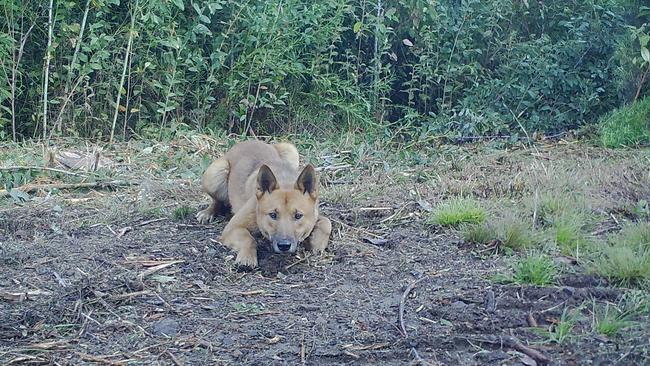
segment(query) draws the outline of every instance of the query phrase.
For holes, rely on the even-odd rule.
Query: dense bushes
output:
[[[642,69],[629,61],[638,48],[625,25],[640,21],[633,15],[640,7],[633,1],[598,0],[550,1],[439,1],[411,0],[363,2],[340,0],[314,2],[303,0],[252,0],[243,2],[226,0],[107,0],[57,1],[52,10],[52,46],[47,51],[49,2],[30,0],[5,0],[0,3],[4,17],[0,18],[0,57],[3,61],[0,88],[0,139],[12,138],[14,126],[17,139],[54,134],[92,136],[127,136],[134,133],[159,133],[162,127],[208,128],[261,133],[313,131],[320,132],[381,127],[390,135],[402,130],[423,135],[445,133],[466,135],[507,134],[537,131],[553,132],[597,121],[600,116],[622,103],[636,87]],[[49,55],[49,76],[44,76],[45,55]]]

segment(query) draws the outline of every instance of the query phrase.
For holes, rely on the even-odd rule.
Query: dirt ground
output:
[[[614,152],[590,148],[550,145],[536,150],[522,149],[514,151],[459,148],[416,165],[400,165],[382,155],[365,154],[352,160],[309,152],[322,169],[323,191],[322,210],[335,224],[330,250],[322,257],[274,255],[260,240],[260,265],[257,271],[242,271],[233,265],[233,253],[215,242],[226,219],[207,225],[198,225],[192,215],[207,202],[197,187],[201,155],[191,155],[192,144],[157,153],[147,163],[120,157],[142,149],[142,145],[105,152],[121,166],[101,179],[131,177],[136,184],[123,187],[31,192],[32,200],[19,203],[0,197],[0,291],[0,364],[38,364],[71,365],[89,364],[242,365],[404,365],[417,363],[439,365],[650,365],[650,328],[647,316],[621,337],[609,338],[592,333],[589,313],[575,324],[574,336],[561,344],[551,343],[542,331],[557,323],[565,309],[591,301],[616,303],[625,291],[577,267],[565,270],[556,286],[543,287],[499,284],[491,280],[494,274],[508,270],[508,259],[462,241],[455,231],[426,223],[428,210],[461,188],[474,196],[520,202],[531,195],[535,184],[553,185],[535,171],[557,176],[561,170],[575,177],[585,172],[597,172],[582,189],[599,199],[593,209],[603,211],[601,228],[624,219],[619,213],[625,203],[649,197],[648,152]],[[195,163],[191,174],[169,173],[175,163],[161,162],[161,156],[177,156],[179,152]],[[60,180],[71,178],[64,174],[54,176]]]

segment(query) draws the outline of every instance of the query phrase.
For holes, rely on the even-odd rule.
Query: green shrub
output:
[[[638,6],[614,0],[554,2],[495,0],[439,1],[411,0],[381,3],[346,0],[311,1],[303,0],[236,1],[232,0],[162,0],[136,1],[99,0],[56,2],[47,99],[48,132],[61,135],[103,137],[113,131],[113,118],[118,110],[116,131],[128,138],[130,131],[141,134],[186,128],[251,133],[295,133],[307,130],[322,132],[370,130],[386,136],[443,133],[470,135],[504,133],[516,135],[534,131],[553,132],[597,121],[598,117],[620,104],[621,78],[630,81],[629,58],[612,56],[620,49],[618,39],[628,35],[626,14],[638,13]],[[24,45],[23,58],[18,65],[8,56],[0,88],[0,139],[12,137],[12,116],[16,118],[18,139],[41,135],[43,127],[44,65],[48,18],[47,2],[32,0],[8,0],[0,4],[0,12],[13,15],[1,19],[0,56],[17,55],[27,24],[35,24]],[[10,86],[14,65],[17,71],[15,108],[11,109]]]

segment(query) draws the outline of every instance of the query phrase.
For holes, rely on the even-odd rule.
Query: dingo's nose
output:
[[[287,240],[281,240],[277,242],[277,247],[280,251],[285,252],[290,250],[292,245],[291,241]]]

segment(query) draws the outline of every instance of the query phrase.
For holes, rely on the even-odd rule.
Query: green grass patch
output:
[[[487,211],[474,200],[468,199],[453,199],[437,207],[432,213],[429,219],[429,223],[445,226],[457,226],[461,224],[478,224],[484,222],[487,217]]]
[[[650,97],[646,97],[631,105],[627,105],[614,110],[603,117],[600,122],[601,128],[601,141],[604,146],[612,148],[635,146],[650,143],[650,103]]]
[[[650,296],[646,291],[638,290],[632,290],[625,293],[617,304],[605,303],[607,304],[597,304],[594,300],[592,305],[593,313],[593,321],[592,328],[594,332],[610,337],[614,337],[619,335],[625,330],[639,325],[639,320],[647,316],[650,306]]]
[[[562,194],[555,195],[548,193],[541,196],[533,207],[533,211],[535,212],[537,223],[543,226],[547,226],[551,225],[554,219],[566,212],[572,211],[575,209],[571,204],[572,200],[568,197]]]
[[[646,287],[650,282],[650,223],[640,223],[632,224],[624,228],[620,233],[612,235],[608,239],[594,255],[593,264],[593,271],[622,286],[639,286]]]
[[[586,246],[590,245],[589,244],[586,233],[582,232],[586,224],[583,216],[575,212],[571,212],[561,216],[554,220],[552,226],[551,230],[553,237],[555,243],[563,254],[572,256],[576,258],[580,257],[581,252],[587,250]]]
[[[525,284],[531,284],[541,286],[549,285],[554,283],[558,270],[552,259],[545,255],[540,253],[531,253],[517,263],[514,269],[513,281],[516,283]]]
[[[461,228],[461,236],[465,242],[487,245],[491,242],[499,239],[499,235],[494,225],[490,223],[486,222],[485,223],[464,225]]]
[[[552,326],[549,330],[542,330],[537,327],[535,331],[547,337],[547,342],[551,343],[562,344],[566,342],[572,335],[572,332],[581,316],[581,308],[571,309],[565,308],[558,322]]]
[[[536,241],[536,235],[532,229],[531,225],[519,219],[513,217],[509,218],[503,219],[498,227],[498,232],[500,233],[502,244],[509,248],[516,249],[522,249],[531,247]]]
[[[635,324],[635,323],[631,318],[633,314],[622,311],[618,308],[610,304],[598,305],[594,302],[593,309],[593,329],[596,333],[610,337],[614,337],[620,334],[621,331]]]
[[[172,213],[172,217],[176,220],[182,220],[187,218],[190,217],[194,210],[192,207],[186,206],[181,206],[176,208],[175,208]]]
[[[527,203],[528,207],[533,213],[536,220],[536,224],[545,227],[553,226],[553,223],[561,219],[565,220],[571,218],[576,219],[580,217],[584,217],[588,210],[588,204],[585,197],[577,195],[560,192],[547,192],[542,194],[531,202]]]
[[[540,197],[534,208],[534,213],[537,225],[546,229],[547,236],[551,242],[555,244],[562,254],[578,258],[585,252],[591,251],[592,243],[587,232],[592,220],[583,197],[562,193],[546,193]]]
[[[511,275],[507,276],[497,276],[495,280],[503,283],[520,284],[524,284],[540,286],[547,286],[553,284],[559,271],[557,266],[550,257],[540,252],[530,252],[524,257],[519,259],[513,266],[513,271]]]
[[[461,236],[467,242],[482,244],[487,244],[496,241],[503,246],[514,250],[518,250],[531,247],[537,242],[537,234],[530,224],[513,215],[509,215],[505,217],[497,220],[485,222],[477,224],[464,225],[461,229]]]

